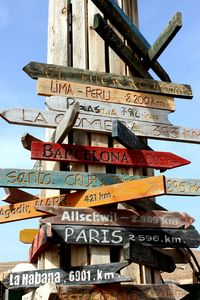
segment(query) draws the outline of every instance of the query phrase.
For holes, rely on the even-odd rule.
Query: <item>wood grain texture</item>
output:
[[[155,168],[163,170],[170,169],[189,164],[190,162],[183,158],[172,153],[166,152],[159,152],[148,150],[135,150],[119,148],[115,149],[115,148],[98,147],[90,146],[82,146],[66,144],[60,144],[44,142],[37,142],[31,142],[31,159],[46,160],[80,163],[89,164],[97,164],[123,166],[142,167]]]
[[[97,7],[101,10],[104,15],[115,27],[124,37],[135,51],[145,59],[148,55],[148,51],[151,46],[145,38],[133,23],[130,19],[120,7],[114,0],[92,0]],[[167,81],[171,81],[168,75],[165,71],[157,61],[151,61],[150,65],[152,69],[162,80]]]
[[[175,110],[174,101],[172,97],[164,96],[153,94],[149,94],[132,91],[128,91],[94,85],[90,85],[82,84],[70,81],[65,81],[43,78],[38,78],[37,83],[37,94],[44,96],[57,96],[74,97],[93,100],[101,101],[109,103],[119,103],[130,104],[138,106],[143,106],[148,107],[165,109],[173,111]]]
[[[86,286],[60,287],[60,290],[59,294],[60,300],[64,300],[68,298],[72,298],[77,300],[81,297],[85,297],[86,299],[95,298],[96,300],[100,300],[104,297],[108,300],[130,300],[128,299],[135,300],[139,299],[142,300],[152,300],[156,299],[163,300],[180,300],[189,293],[182,288],[174,284],[148,284],[132,285],[134,284],[119,285],[117,284],[113,285],[109,285],[99,286],[100,287],[92,286]]]
[[[87,99],[64,97],[60,97],[59,100],[53,96],[46,99],[46,105],[48,109],[53,110],[58,112],[64,112],[77,102],[79,103],[80,109],[80,114],[83,115],[87,114],[97,116],[111,117],[115,119],[127,119],[132,120],[149,122],[153,123],[156,122],[164,124],[171,124],[168,119],[169,111],[161,109],[148,108],[130,105],[126,104],[109,103],[98,101],[94,101],[92,100],[88,101]]]
[[[61,121],[58,125],[52,137],[52,141],[53,141],[56,143],[62,143],[65,139],[69,133],[72,129],[75,124],[79,114],[79,104],[77,101],[64,115]]]
[[[138,91],[143,92],[161,94],[170,96],[174,96],[177,98],[192,98],[192,93],[191,86],[186,84],[180,84],[169,82],[138,78],[134,76],[129,77],[122,74],[117,74],[117,72],[113,71],[110,73],[88,70],[75,67],[67,67],[62,65],[52,64],[48,64],[37,62],[32,61],[26,65],[23,69],[30,77],[34,79],[43,78],[56,79],[61,80],[65,80],[87,84],[96,85],[107,87],[111,87],[121,89]],[[79,55],[84,52],[79,51],[81,52]]]
[[[139,136],[154,139],[172,141],[189,143],[200,144],[200,129],[174,125],[170,124],[165,124],[153,122],[154,123],[146,122],[141,122],[136,120],[126,119],[119,118],[120,123],[121,122],[136,135]],[[13,109],[4,112],[4,119],[9,122],[13,124],[18,124],[23,125],[43,127],[50,128],[56,128],[63,116],[63,112],[58,112],[50,111],[52,112],[38,111],[42,114],[43,118],[39,121],[32,116],[29,120],[24,119],[23,113],[27,113],[29,111],[22,109]],[[80,114],[75,125],[73,129],[78,130],[92,132],[98,132],[104,134],[111,134],[112,130],[112,117],[98,116],[87,114],[84,115]],[[32,115],[33,110],[30,110]],[[36,110],[36,114],[39,112]]]
[[[98,208],[94,209],[88,208],[71,208],[63,207],[43,206],[39,206],[35,208],[42,212],[54,215],[54,216],[47,217],[40,219],[40,223],[65,224],[92,225],[107,226],[140,227],[155,228],[153,227],[164,228],[172,228],[189,227],[195,220],[190,216],[186,213],[183,213],[168,211],[151,210],[151,211],[144,212],[128,209],[112,209],[112,211],[106,208]]]
[[[182,25],[182,14],[178,12],[176,14],[169,23],[168,25],[160,35],[148,51],[149,60],[152,61],[154,60],[155,61],[163,52],[180,29],[181,29]]]
[[[105,42],[122,60],[136,75],[136,76],[148,79],[152,79],[152,77],[145,69],[141,63],[141,61],[136,57],[134,57],[134,53],[130,48],[125,45],[123,41],[106,22],[100,14],[96,14],[95,13],[94,18],[93,28]]]
[[[117,203],[137,199],[141,199],[146,197],[150,197],[157,196],[165,194],[164,176],[153,176],[155,177],[150,177],[143,179],[127,182],[106,187],[98,188],[91,189],[85,192],[78,192],[69,194],[67,198],[67,206],[72,207],[91,207],[101,205]]]

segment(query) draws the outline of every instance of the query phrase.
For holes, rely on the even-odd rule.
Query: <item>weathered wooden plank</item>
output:
[[[131,90],[143,92],[161,94],[171,96],[178,98],[192,98],[192,93],[191,86],[186,84],[180,84],[169,82],[165,82],[153,80],[134,77],[127,77],[127,76],[89,70],[77,68],[67,67],[60,65],[47,64],[38,62],[29,62],[23,69],[31,78],[36,79],[41,78],[39,77],[52,79],[65,80],[87,84],[102,86],[107,87],[114,87],[112,88]]]
[[[136,76],[141,77],[147,79],[153,79],[153,78],[143,66],[140,60],[135,56],[134,55],[133,51],[127,46],[124,43],[114,31],[105,21],[101,16],[100,14],[96,14],[95,13],[94,18],[93,28],[105,42],[123,61],[136,75]]]
[[[163,169],[170,169],[189,164],[190,162],[187,160],[174,154],[167,152],[159,152],[147,150],[129,150],[122,148],[108,148],[104,147],[84,146],[65,144],[60,144],[44,142],[31,142],[31,159],[58,161],[79,163],[90,164],[97,164],[122,166],[143,167]]]
[[[145,212],[138,211],[129,209],[114,209],[113,208],[111,212],[110,209],[98,208],[97,209],[85,208],[86,209],[78,208],[56,207],[50,206],[39,206],[35,208],[40,211],[45,212],[49,214],[55,215],[56,216],[42,218],[40,221],[41,223],[64,224],[93,225],[109,226],[138,227],[152,227],[175,228],[179,228],[183,226],[186,228],[190,226],[195,220],[186,213],[173,212],[169,211],[163,211],[153,210]]]
[[[144,122],[136,121],[128,119],[118,119],[136,135],[153,139],[181,142],[199,144],[200,142],[200,129],[194,128],[184,127],[165,124]],[[85,131],[107,133],[111,134],[112,130],[112,118],[109,117],[93,116],[89,115],[79,115],[76,123],[73,129],[81,130]],[[63,113],[48,112],[45,116],[51,115],[52,116],[51,120],[45,120],[38,122],[32,118],[31,120],[27,121],[23,119],[23,110],[19,110],[14,112],[13,109],[11,118],[7,116],[7,120],[11,119],[11,123],[23,125],[44,127],[51,128],[56,128],[59,122],[58,120],[63,117]],[[15,113],[20,115],[17,121],[13,120],[13,116]]]
[[[37,83],[37,94],[44,96],[62,96],[96,100],[104,102],[111,103],[137,104],[140,106],[150,107],[157,108],[162,108],[164,107],[168,110],[174,111],[174,101],[172,97],[166,96],[154,95],[132,91],[121,90],[113,88],[82,84],[74,82],[57,80],[44,78],[38,78]]]
[[[89,104],[86,106],[82,106],[79,116],[78,120],[85,117],[86,119],[89,114],[94,118],[99,118],[101,119],[106,117],[108,118],[108,122],[112,122],[112,119],[118,119],[124,122],[137,121],[141,121],[153,123],[157,122],[163,124],[171,125],[167,118],[168,111],[163,110],[140,108],[140,107],[117,104],[107,104],[103,102],[95,101],[90,101],[84,100]],[[53,128],[57,128],[58,125],[62,120],[64,116],[64,111],[46,111],[30,109],[24,109],[14,108],[1,112],[4,120],[12,124],[40,127]],[[57,99],[53,96],[46,101],[54,102],[54,107],[58,103],[57,109],[59,110],[59,103],[66,100],[62,97]],[[41,118],[39,119],[37,118],[38,114]],[[77,121],[75,126],[81,121]],[[69,97],[68,99],[75,101]],[[60,101],[57,100],[60,99]]]
[[[21,138],[21,140],[22,144],[25,149],[30,150],[31,148],[31,143],[34,141],[40,141],[40,142],[42,141],[37,138],[33,136],[28,133],[25,133]]]
[[[156,247],[167,248],[167,247],[174,248],[186,247],[194,248],[200,246],[200,236],[198,231],[194,230],[172,229],[168,229],[142,228],[126,227],[128,228],[120,227],[108,227],[104,228],[100,226],[90,226],[68,225],[52,225],[52,242],[57,243],[79,244],[98,245],[104,245],[117,246],[124,245],[130,241],[152,245]]]
[[[176,14],[169,23],[168,25],[160,35],[148,51],[149,60],[152,61],[158,60],[157,59],[169,44],[174,37],[181,28],[182,26],[182,14],[179,12],[176,13]]]
[[[53,189],[65,189],[86,190],[93,187],[98,187],[120,183],[131,180],[136,180],[144,177],[135,175],[111,174],[92,173],[84,172],[53,171],[42,171],[23,169],[0,169],[0,187],[19,188]],[[166,190],[166,194],[171,195],[194,196],[200,196],[200,179],[189,179],[169,178],[165,178]],[[20,197],[17,197],[17,202],[20,202]],[[134,201],[134,206],[140,203]],[[22,198],[23,202],[27,199],[26,198]],[[37,196],[32,196],[32,198],[37,198]],[[158,209],[164,210],[163,208]],[[144,208],[146,205],[144,203]],[[24,191],[22,194],[24,195]]]
[[[124,247],[124,254],[125,258],[129,261],[134,262],[150,267],[166,272],[170,273],[174,271],[176,267],[172,257],[152,248],[151,246],[145,246],[141,244],[131,242],[127,244]]]
[[[101,205],[117,203],[137,199],[139,199],[162,195],[165,194],[164,177],[162,176],[155,176],[153,177],[148,177],[144,179],[129,181],[122,183],[104,187],[91,189],[84,192],[78,192],[72,193],[67,196],[67,207],[91,207]]]
[[[0,115],[3,119],[12,124],[41,127],[50,128],[57,128],[58,124],[60,123],[64,115],[64,113],[51,111],[44,111],[33,109],[27,109],[15,108],[13,109],[9,109],[1,112]]]
[[[125,147],[129,149],[132,149],[149,150],[153,151],[148,145],[144,143],[132,132],[126,127],[123,123],[116,119],[117,120],[113,120],[112,125],[112,137],[114,138],[121,144]]]
[[[188,179],[170,178],[165,178],[166,182],[166,191],[168,195],[181,195],[196,196],[200,195],[200,179]]]
[[[63,117],[61,121],[58,125],[53,135],[52,140],[56,143],[62,143],[68,134],[72,129],[75,124],[79,114],[79,103],[77,102],[72,106],[71,106],[69,110],[67,110]]]
[[[11,204],[22,202],[24,202],[32,200],[38,198],[36,195],[33,195],[31,194],[16,188],[11,188],[7,187],[9,188],[4,188],[6,195],[2,200],[1,198],[1,200]],[[1,173],[1,169],[0,171]]]
[[[123,268],[129,264],[126,262],[124,263],[113,263],[107,264],[91,265],[79,267],[72,267],[68,269],[52,269],[29,271],[19,272],[15,272],[11,273],[4,279],[3,283],[6,287],[10,289],[27,288],[33,288],[38,287],[43,284],[51,282],[57,285],[72,285],[77,284],[77,285],[110,283],[121,282],[131,281],[129,280],[131,279],[116,272],[119,271]]]
[[[145,59],[148,55],[148,51],[151,47],[151,46],[141,33],[125,13],[120,7],[115,0],[92,0],[97,7],[101,10],[105,17],[109,20],[128,42],[133,49],[140,55]],[[150,65],[152,69],[161,79],[161,80],[170,81],[170,79],[168,75],[158,62],[154,61],[150,61]]]
[[[122,285],[114,284],[116,285],[108,284],[110,285],[105,285],[97,287],[95,286],[75,286],[71,287],[64,286],[60,288],[59,296],[60,300],[71,299],[69,298],[76,299],[80,298],[85,299],[91,299],[93,298],[99,300],[103,299],[112,300],[139,300],[137,299],[144,300],[157,300],[155,299],[164,300],[180,300],[189,293],[182,288],[174,284],[142,284],[136,285],[130,284]]]
[[[21,220],[29,219],[39,217],[46,215],[47,214],[37,211],[36,212],[35,206],[44,204],[47,205],[66,205],[66,195],[60,195],[52,197],[37,199],[33,200],[16,204],[9,205],[5,206],[0,206],[0,223],[6,223]]]
[[[89,172],[55,171],[41,171],[25,169],[0,169],[0,187],[18,187],[25,188],[48,189],[70,189],[85,190],[93,187],[97,187],[121,183],[125,181],[139,179],[144,177],[140,176],[132,176],[120,174],[105,174]],[[18,202],[20,199],[18,196]],[[37,196],[34,197],[37,198]]]
[[[47,98],[45,103],[48,109],[62,112],[66,112],[69,108],[77,102],[79,102],[80,110],[81,115],[87,114],[95,116],[105,116],[114,118],[119,119],[126,119],[140,121],[150,122],[154,123],[155,122],[165,124],[171,124],[168,118],[169,111],[162,109],[163,110],[158,109],[141,107],[132,105],[112,103],[107,104],[106,102],[96,101],[78,98],[64,97],[60,97],[55,99],[55,95]]]
[[[33,241],[38,232],[38,229],[22,229],[24,230],[20,230],[19,237],[19,239],[22,243],[27,244],[32,244]]]

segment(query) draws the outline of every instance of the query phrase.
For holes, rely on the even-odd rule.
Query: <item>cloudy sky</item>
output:
[[[47,24],[48,0],[15,0],[14,6],[12,0],[0,2],[0,33],[1,37],[0,58],[1,62],[0,87],[0,109],[13,108],[39,108],[44,109],[44,99],[36,95],[36,81],[32,80],[21,69],[30,61],[46,62],[47,44]],[[183,19],[183,27],[159,59],[161,64],[169,74],[173,82],[191,84],[194,96],[193,100],[175,99],[176,105],[176,110],[169,118],[174,125],[195,128],[200,128],[200,120],[199,116],[200,110],[199,98],[200,94],[200,23],[199,18],[200,2],[193,0],[188,1],[170,0],[166,1],[154,0],[138,0],[139,6],[139,17],[140,29],[150,44],[154,43],[158,36],[165,28],[176,12],[181,12]],[[0,134],[1,138],[0,155],[0,168],[20,168],[28,169],[32,168],[34,162],[30,160],[30,153],[23,148],[20,141],[23,134],[27,132],[42,139],[45,131],[41,128],[26,127],[8,124],[0,118]],[[191,161],[190,165],[165,172],[167,177],[192,178],[200,178],[200,161],[199,157],[200,145],[193,144],[151,140],[149,145],[157,151],[170,151]],[[26,228],[38,228],[38,219],[23,221],[13,223],[1,224],[1,234],[0,261],[27,260],[29,246],[19,243],[19,230]],[[185,211],[196,219],[195,228],[200,231],[200,197],[165,196],[157,199],[159,204],[163,205],[169,210]],[[4,189],[0,188],[0,200],[5,196]],[[37,190],[31,192],[37,194]]]

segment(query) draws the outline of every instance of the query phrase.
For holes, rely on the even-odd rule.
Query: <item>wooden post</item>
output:
[[[93,22],[94,14],[101,13],[96,7],[91,0],[74,0],[70,2],[67,0],[49,0],[48,48],[48,63],[57,64],[96,71],[109,72],[121,75],[135,75],[130,73],[125,65],[113,51],[107,47],[103,41],[98,35],[93,28]],[[76,266],[91,264],[102,264],[109,263],[116,260],[121,261],[125,260],[122,249],[119,252],[120,247],[96,246],[79,245],[67,246],[63,245],[59,247],[54,245],[43,253],[38,261],[38,268],[45,268],[66,267],[67,265]],[[118,142],[114,141],[107,135],[85,132],[76,130],[68,135],[68,139],[64,141],[65,143],[83,145],[88,145],[102,147],[123,147]],[[131,277],[133,282],[139,284],[143,282],[148,283],[153,283],[155,276],[150,268],[145,268],[145,273],[143,273],[143,268],[137,264],[131,263],[128,267],[124,268],[122,274]],[[76,164],[70,163],[70,171],[108,173],[113,172],[113,168],[99,165],[92,165]],[[118,3],[138,27],[138,17],[137,0],[117,0]],[[50,162],[45,163],[45,170],[69,170],[69,165]],[[122,174],[134,174],[143,175],[142,169],[124,168],[117,168],[115,173]],[[58,194],[59,190],[46,190],[46,194],[41,197],[46,197]],[[52,130],[48,129],[46,132],[46,141],[49,141],[52,135]]]

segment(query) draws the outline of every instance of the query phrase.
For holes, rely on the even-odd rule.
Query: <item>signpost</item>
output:
[[[147,79],[132,77],[127,77],[127,76],[101,72],[84,69],[68,67],[62,65],[48,64],[37,62],[32,61],[26,65],[23,69],[32,79],[44,78],[62,80],[70,81],[85,84],[96,85],[100,86],[127,90],[157,94],[176,97],[177,98],[186,98],[184,99],[192,98],[192,91],[190,85],[184,84],[180,84],[169,82],[164,82],[151,79]]]
[[[29,219],[39,217],[46,215],[47,214],[37,211],[36,212],[35,206],[40,205],[66,205],[66,195],[60,195],[56,196],[47,198],[37,198],[34,200],[23,202],[18,203],[5,206],[0,206],[0,223],[6,223],[21,220]]]
[[[185,165],[190,163],[189,161],[178,156],[174,154],[166,152],[158,152],[147,150],[129,150],[122,148],[108,148],[104,147],[84,146],[65,144],[60,144],[44,142],[34,142],[34,140],[31,144],[31,159],[58,161],[77,163],[90,164],[97,164],[111,165],[122,166],[143,167],[163,169],[169,169]]]
[[[44,96],[61,96],[88,99],[100,101],[108,103],[131,104],[137,106],[141,106],[153,108],[167,109],[168,110],[174,111],[174,101],[172,97],[166,96],[162,96],[155,94],[149,94],[123,90],[112,88],[90,85],[82,84],[74,82],[43,78],[38,78],[37,83],[37,94]]]
[[[151,246],[145,246],[141,244],[135,243],[131,242],[124,246],[124,255],[126,260],[140,264],[160,270],[164,272],[168,272],[169,273],[173,272],[176,268],[176,266],[172,258],[172,257],[152,248]]]
[[[113,174],[92,173],[88,172],[80,172],[58,171],[42,171],[23,169],[0,169],[0,187],[17,188],[24,188],[47,189],[61,189],[84,190],[90,189],[96,187],[101,187],[121,183],[132,180],[138,180],[145,177],[133,175]],[[166,188],[166,194],[169,195],[196,196],[200,196],[200,179],[188,179],[170,178],[166,178],[163,176]],[[17,197],[17,202],[22,201],[20,200],[27,201],[23,198]],[[134,204],[138,202],[134,200]],[[36,198],[38,196],[32,196]],[[148,203],[144,204],[148,206]]]
[[[168,248],[176,248],[187,247],[194,248],[200,246],[200,236],[197,230],[170,229],[141,228],[127,227],[128,228],[120,227],[112,227],[90,226],[68,225],[52,225],[52,242],[57,243],[77,244],[84,245],[96,245],[101,246],[105,245],[110,246],[119,246],[124,245],[130,241],[137,243],[143,243],[147,245],[151,245],[155,247]]]
[[[120,121],[135,134],[135,135],[154,139],[172,141],[189,143],[200,144],[200,129],[191,128],[187,127],[176,126],[169,124],[143,122],[133,120],[126,118],[128,119],[117,119]],[[57,128],[57,126],[63,117],[63,112],[45,111],[17,109],[12,109],[5,111],[1,112],[1,116],[7,121],[14,124],[18,124],[23,125],[44,127],[49,128]],[[111,134],[112,130],[112,117],[93,116],[88,114],[84,115],[80,114],[75,125],[73,129],[74,129],[92,132],[106,133]]]
[[[88,225],[111,226],[133,227],[172,228],[189,227],[195,220],[186,213],[175,212],[154,210],[143,212],[130,209],[118,209],[98,208],[94,209],[88,208],[83,209],[83,208],[54,207],[52,206],[39,206],[35,209],[48,214],[55,215],[48,217],[43,218],[39,221],[42,223],[48,223],[62,225],[60,224]]]
[[[140,284],[136,285],[130,284],[121,285],[115,284],[116,285],[108,284],[110,285],[97,286],[99,287],[93,286],[75,286],[71,287],[71,286],[67,287],[67,286],[60,287],[60,292],[59,294],[62,300],[67,299],[80,299],[82,296],[82,299],[94,299],[119,300],[152,300],[156,299],[163,300],[179,300],[185,297],[188,293],[187,291],[180,287],[174,284]]]
[[[53,110],[59,112],[65,112],[73,105],[77,102],[79,103],[80,111],[81,115],[87,114],[95,116],[110,117],[116,119],[120,119],[140,121],[148,122],[153,123],[155,122],[170,125],[171,124],[168,118],[170,111],[151,108],[140,107],[127,104],[123,104],[111,103],[107,104],[106,102],[96,101],[91,100],[89,101],[85,99],[78,98],[64,97],[57,97],[54,96],[46,98],[45,104],[49,110]]]
[[[108,174],[83,172],[61,171],[43,171],[24,169],[0,169],[0,187],[28,188],[45,189],[66,189],[85,190],[89,189],[93,187],[100,187],[124,182],[126,181],[140,179],[144,177],[140,176],[132,176],[120,174]],[[18,196],[18,201],[20,200]]]
[[[89,265],[81,267],[72,267],[68,269],[53,269],[39,270],[19,272],[10,273],[3,281],[4,286],[9,289],[30,288],[35,288],[47,283],[54,283],[57,285],[79,285],[96,284],[111,283],[131,281],[130,278],[119,274],[118,272],[129,264],[126,262],[123,263],[116,263],[93,265]]]

